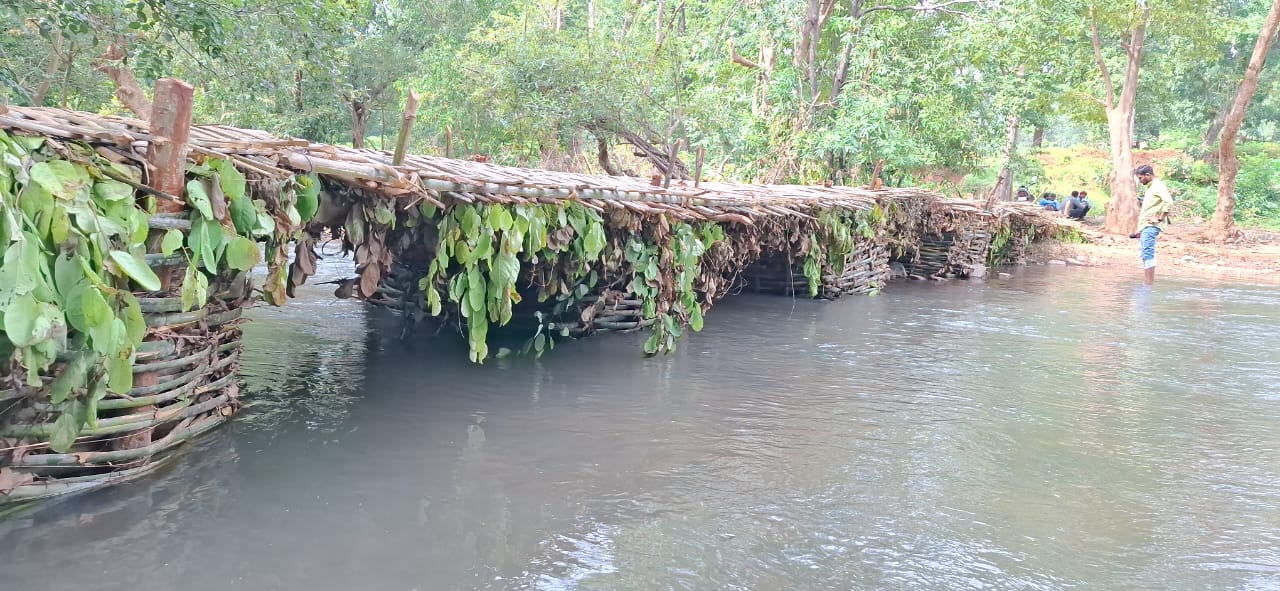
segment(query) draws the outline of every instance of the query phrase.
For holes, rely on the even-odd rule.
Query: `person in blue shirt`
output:
[[[1057,211],[1060,209],[1055,195],[1050,192],[1042,193],[1041,199],[1036,204],[1046,210]]]

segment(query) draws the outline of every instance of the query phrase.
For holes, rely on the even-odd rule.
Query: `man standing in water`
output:
[[[1160,180],[1156,179],[1151,165],[1141,165],[1135,171],[1138,181],[1146,187],[1142,201],[1139,217],[1139,232],[1131,237],[1140,237],[1140,250],[1145,274],[1144,283],[1150,285],[1154,283],[1156,265],[1155,252],[1156,241],[1162,230],[1163,224],[1167,223],[1172,203],[1172,198],[1166,185]]]

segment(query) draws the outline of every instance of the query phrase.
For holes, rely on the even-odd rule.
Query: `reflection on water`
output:
[[[505,359],[474,367],[453,339],[401,344],[392,319],[312,287],[294,307],[253,310],[243,371],[248,408],[243,418],[202,441],[183,461],[147,480],[55,503],[0,523],[0,561],[5,589],[565,589],[853,589],[1280,588],[1280,294],[1271,288],[1170,281],[1145,289],[1130,277],[1058,268],[992,281],[897,285],[884,296],[829,303],[736,296],[715,309],[705,332],[686,340],[676,355],[643,360],[638,336],[610,336],[562,345],[544,359]]]

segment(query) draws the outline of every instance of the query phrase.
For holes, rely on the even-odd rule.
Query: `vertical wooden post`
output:
[[[668,158],[662,186],[665,188],[669,188],[671,178],[673,177],[675,163],[681,143],[682,139],[677,139],[669,145]]]
[[[156,82],[149,125],[152,138],[147,150],[148,185],[161,192],[179,197],[183,196],[189,136],[192,117],[193,87],[178,79],[164,78]],[[112,445],[116,449],[136,449],[152,444],[152,430],[146,429],[118,440]],[[155,268],[163,292],[170,294],[181,280],[179,268],[171,266]],[[180,213],[186,210],[185,204],[164,199],[157,199],[157,211],[163,213]],[[134,387],[154,386],[159,383],[159,376],[152,371],[134,375]],[[159,230],[152,230],[147,241],[148,251],[157,251],[164,233]],[[133,409],[130,414],[141,416],[153,415],[156,410],[152,404]],[[138,463],[147,463],[151,458],[142,458]]]
[[[420,97],[416,91],[410,91],[406,100],[395,151],[393,158],[393,165],[397,166],[401,165],[405,156],[415,121],[420,100]]]
[[[452,158],[451,153],[452,135],[452,131],[451,126],[446,126],[446,133],[444,155],[445,158]]]
[[[694,179],[694,188],[700,187],[701,175],[705,153],[705,146],[699,146],[696,155]]]
[[[157,80],[155,87],[150,126],[152,140],[148,147],[147,158],[149,171],[148,186],[171,195],[182,196],[185,184],[186,155],[192,116],[193,87],[183,81],[171,78]],[[157,205],[158,211],[166,213],[177,213],[185,210],[184,204],[161,200]]]

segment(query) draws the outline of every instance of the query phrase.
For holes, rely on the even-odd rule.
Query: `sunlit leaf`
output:
[[[236,237],[227,245],[225,253],[226,262],[231,268],[242,271],[250,271],[260,260],[260,254],[257,243],[245,237]]]
[[[159,291],[161,287],[160,279],[148,265],[142,255],[116,250],[111,250],[110,255],[111,259],[118,265],[120,269],[146,291]]]
[[[181,231],[174,229],[170,229],[165,234],[161,243],[161,252],[167,256],[171,254],[183,246],[184,236]]]

